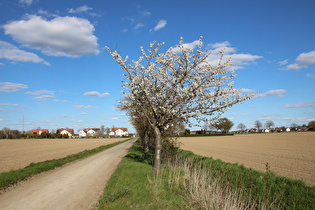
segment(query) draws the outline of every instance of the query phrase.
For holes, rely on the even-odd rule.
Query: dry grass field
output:
[[[182,143],[181,148],[185,150],[188,150],[200,155],[222,160],[226,162],[242,164],[248,168],[250,168],[262,171],[266,171],[266,163],[270,165],[270,170],[279,175],[301,180],[305,181],[309,185],[315,185],[315,132],[302,132],[300,133],[285,133],[263,134],[249,134],[229,136],[205,137],[183,137],[178,140]]]
[[[61,158],[86,150],[96,148],[100,146],[110,144],[119,141],[126,140],[119,138],[110,138],[106,139],[28,139],[4,140],[0,140],[0,173],[18,169],[23,168],[31,163],[41,162],[43,161]]]

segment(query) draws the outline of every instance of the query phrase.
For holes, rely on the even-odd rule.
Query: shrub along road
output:
[[[97,203],[99,197],[102,193],[107,182],[121,160],[127,153],[132,144],[134,143],[135,138],[92,156],[46,173],[40,174],[25,182],[21,183],[14,187],[0,194],[0,209],[93,209]]]

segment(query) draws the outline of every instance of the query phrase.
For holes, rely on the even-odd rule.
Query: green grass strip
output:
[[[152,188],[152,181],[150,184],[150,179],[153,178],[153,172],[150,158],[145,157],[142,148],[137,141],[130,149],[128,155],[123,159],[114,173],[108,182],[103,194],[99,201],[99,209],[113,210],[120,209],[167,209],[181,209],[185,204],[185,200],[177,194],[172,191],[165,189],[162,187],[156,190],[156,188]]]
[[[244,192],[244,196],[248,198],[250,196],[253,202],[259,202],[259,199],[263,198],[264,202],[276,206],[280,209],[314,209],[315,205],[315,187],[307,186],[304,182],[277,175],[266,168],[266,172],[261,172],[247,168],[242,165],[229,163],[226,163],[220,160],[215,160],[212,158],[200,156],[188,151],[181,151],[181,156],[188,158],[193,158],[197,164],[200,164],[204,167],[208,168],[214,175],[214,177],[218,177],[223,183],[228,185],[235,190],[240,190]]]
[[[126,141],[122,141],[106,145],[101,146],[90,150],[85,150],[76,154],[74,154],[67,156],[63,158],[44,161],[45,162],[32,163],[24,168],[23,169],[15,170],[8,172],[0,173],[0,190],[2,190],[8,187],[39,173],[51,170],[57,167],[63,166],[63,165],[74,161],[80,159],[85,158],[92,155],[97,153],[115,146],[129,140],[124,140]]]
[[[164,184],[157,186],[153,180],[154,176],[152,169],[152,159],[145,157],[142,148],[137,141],[129,151],[129,153],[122,161],[107,184],[103,195],[99,201],[99,209],[179,209],[192,208],[184,188],[174,189]],[[294,180],[284,177],[278,176],[271,172],[261,172],[253,170],[237,164],[226,163],[220,160],[215,160],[211,158],[200,156],[188,151],[182,151],[180,155],[186,158],[191,158],[198,164],[202,164],[202,167],[206,167],[214,174],[214,178],[220,179],[224,184],[228,185],[233,189],[244,192],[245,199],[249,199],[253,202],[258,202],[262,200],[271,206],[277,206],[277,209],[314,209],[315,203],[315,187],[306,186],[302,181]]]

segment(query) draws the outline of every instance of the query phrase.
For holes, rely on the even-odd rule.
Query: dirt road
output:
[[[60,210],[65,209],[93,209],[95,206],[108,180],[119,163],[122,158],[126,155],[129,148],[133,144],[134,140],[130,140],[114,147],[84,159],[46,173],[41,174],[28,181],[24,182],[1,194],[0,195],[0,210],[15,209],[33,209],[31,210],[43,209],[47,210],[52,209],[56,209]]]

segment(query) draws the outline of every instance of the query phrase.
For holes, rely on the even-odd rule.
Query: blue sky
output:
[[[215,61],[218,49],[225,48],[226,56],[231,57],[236,71],[235,86],[245,93],[260,91],[256,98],[232,108],[222,116],[233,120],[235,127],[241,122],[249,128],[254,127],[254,121],[259,120],[263,123],[268,120],[272,120],[276,126],[290,126],[293,122],[301,125],[315,119],[315,2],[311,0],[273,0],[231,0],[161,1],[141,0],[92,1],[74,0],[65,1],[31,0],[1,0],[0,7],[0,128],[7,127],[11,129],[28,130],[38,127],[52,129],[66,127],[78,130],[83,128],[104,126],[128,127],[130,131],[134,131],[125,114],[115,108],[121,98],[121,84],[123,71],[112,59],[104,47],[108,46],[119,51],[122,55],[137,59],[140,44],[147,48],[151,41],[165,42],[166,48],[178,44],[180,37],[184,37],[184,42],[193,49],[199,36],[203,36],[205,50],[211,50]]]

